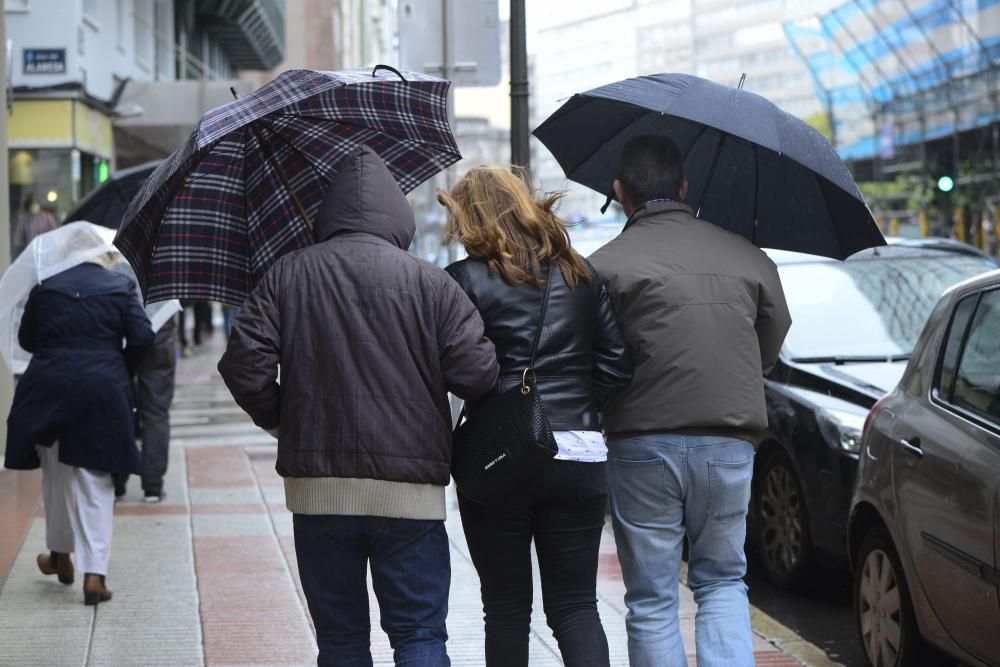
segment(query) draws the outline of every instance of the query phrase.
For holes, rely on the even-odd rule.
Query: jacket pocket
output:
[[[745,520],[750,499],[753,468],[753,455],[752,446],[748,442],[746,446],[750,451],[748,458],[736,461],[709,461],[709,514],[713,519],[721,521],[736,519]]]
[[[635,461],[615,459],[612,464],[612,475],[615,492],[614,501],[622,517],[631,523],[645,523],[662,517],[667,513],[669,500],[667,490],[665,462],[661,459]]]

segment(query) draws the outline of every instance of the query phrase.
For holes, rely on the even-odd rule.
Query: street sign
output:
[[[66,72],[66,49],[61,48],[57,49],[23,49],[23,74],[61,74]]]
[[[457,86],[492,86],[500,83],[500,32],[498,0],[400,0],[398,10],[400,68],[449,78]]]

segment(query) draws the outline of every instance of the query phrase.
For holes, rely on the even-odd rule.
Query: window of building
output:
[[[116,0],[116,41],[117,47],[121,50],[125,50],[126,46],[127,30],[131,17],[131,0]]]
[[[134,41],[133,46],[135,53],[135,61],[143,68],[149,71],[152,67],[155,55],[154,50],[155,46],[153,6],[152,0],[140,0],[134,3],[132,15],[134,19]]]
[[[99,0],[83,0],[83,15],[84,19],[96,25],[99,14]]]

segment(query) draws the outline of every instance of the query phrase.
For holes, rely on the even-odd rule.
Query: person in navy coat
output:
[[[38,566],[44,575],[57,574],[61,583],[72,584],[74,571],[70,553],[76,553],[77,567],[84,572],[84,603],[95,604],[112,598],[104,582],[109,560],[114,497],[113,473],[142,473],[141,457],[135,441],[131,376],[155,337],[131,279],[106,269],[117,259],[110,253],[53,276],[35,287],[28,298],[18,334],[21,347],[34,355],[17,385],[9,417],[5,467],[15,469],[32,469],[42,466],[48,555],[38,555]]]

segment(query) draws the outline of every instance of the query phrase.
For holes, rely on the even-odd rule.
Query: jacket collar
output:
[[[695,218],[692,208],[686,204],[670,200],[660,200],[646,203],[635,210],[629,218],[622,231],[624,231],[644,219],[666,213],[678,211],[684,212]]]

